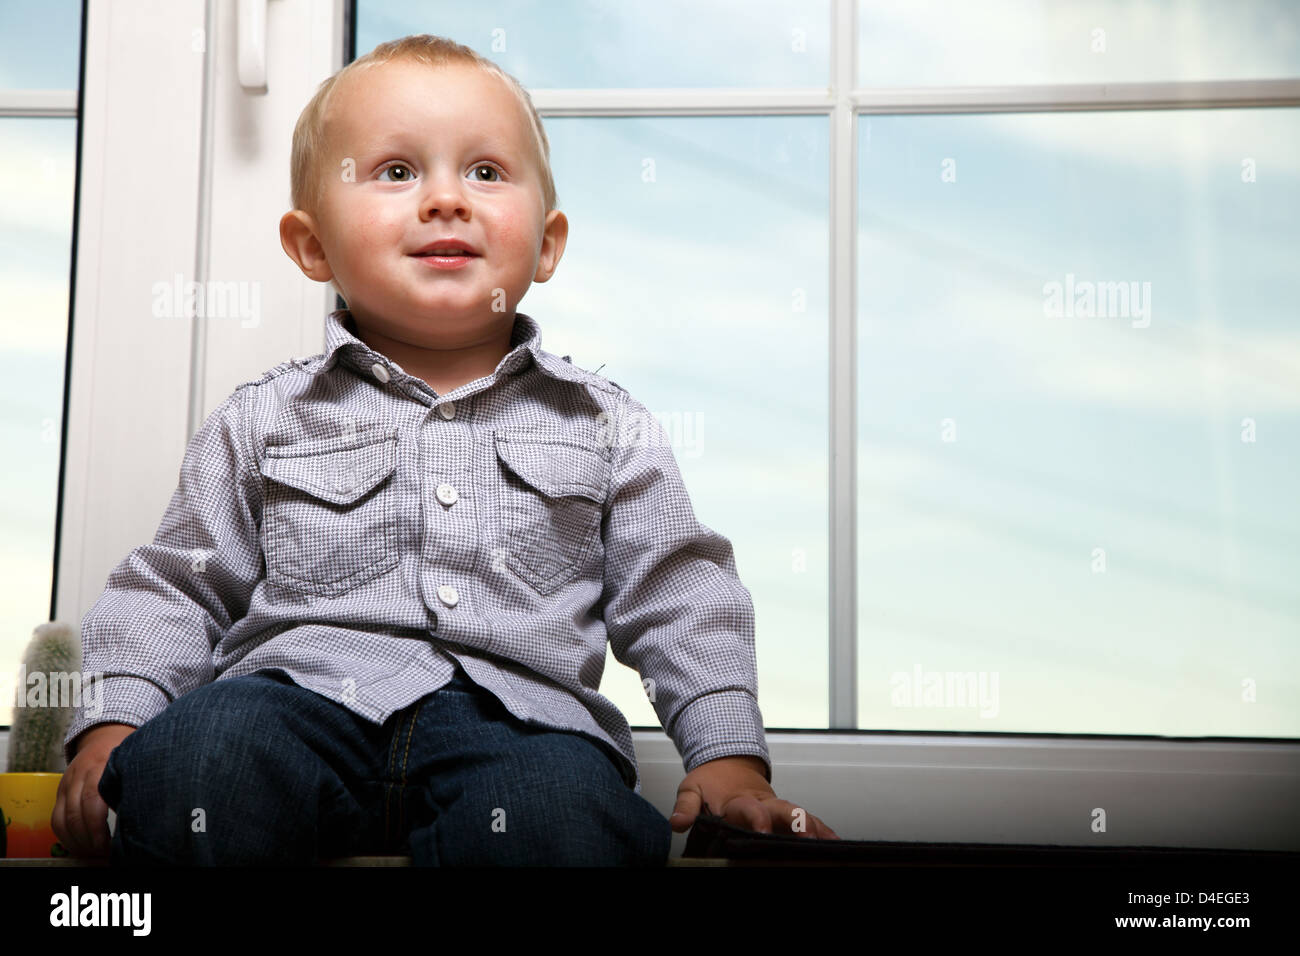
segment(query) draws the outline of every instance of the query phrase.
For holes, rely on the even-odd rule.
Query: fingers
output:
[[[842,839],[830,827],[818,818],[812,817],[816,830],[816,835],[818,839],[826,839],[837,840]]]
[[[773,814],[780,813],[782,832],[791,832],[798,836],[811,839],[841,839],[832,829],[819,818],[787,800],[769,801],[779,806],[773,808]],[[794,822],[803,816],[803,829],[796,831]]]
[[[110,852],[111,836],[107,821],[108,807],[99,794],[97,785],[88,787],[86,794],[83,798],[83,807],[93,843],[94,855],[102,857],[108,856]]]
[[[68,848],[73,855],[82,856],[94,856],[95,852],[93,836],[87,820],[84,802],[85,772],[74,775],[67,810],[69,836],[73,842]]]
[[[669,819],[671,828],[676,832],[684,832],[692,826],[700,810],[702,800],[701,795],[696,791],[687,789],[679,791],[674,807],[673,812]]]
[[[767,807],[754,797],[737,797],[727,804],[724,816],[725,821],[737,826],[760,833],[772,833],[773,825]],[[769,801],[769,803],[784,803],[784,801]]]
[[[810,813],[803,811],[805,815],[804,829],[798,835],[812,839],[841,839],[838,835],[821,819]]]
[[[65,771],[60,780],[56,793],[56,801],[51,816],[51,828],[60,843],[71,852],[70,840],[65,823],[65,807],[69,785],[69,774]]]
[[[54,831],[60,842],[72,856],[86,856],[86,849],[81,834],[81,821],[79,773],[71,768],[63,776],[59,785],[55,807],[51,820]]]
[[[51,824],[56,836],[71,855],[82,857],[108,856],[110,848],[110,838],[107,825],[108,807],[97,792],[98,776],[90,766],[70,766],[60,782]]]

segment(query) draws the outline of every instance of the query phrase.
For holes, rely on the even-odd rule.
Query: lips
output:
[[[444,257],[461,257],[466,256],[471,257],[479,255],[476,249],[466,242],[452,238],[447,238],[432,241],[411,255],[421,257],[431,256]]]

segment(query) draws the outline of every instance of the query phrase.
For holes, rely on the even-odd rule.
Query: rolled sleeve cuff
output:
[[[675,725],[673,738],[682,757],[687,774],[703,763],[726,756],[750,755],[759,757],[765,765],[767,781],[771,783],[772,769],[759,708],[753,696],[744,690],[711,692],[694,700],[679,713]]]
[[[121,723],[139,727],[165,709],[170,702],[168,696],[158,685],[147,679],[130,676],[111,676],[100,679],[95,700],[87,701],[84,695],[65,736],[64,745],[65,760],[70,764],[74,756],[71,743],[83,732],[99,724]]]

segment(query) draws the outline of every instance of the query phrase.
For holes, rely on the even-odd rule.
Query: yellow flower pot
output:
[[[0,773],[0,815],[4,828],[3,856],[10,858],[39,858],[62,857],[70,855],[56,839],[51,824],[51,818],[62,773]]]

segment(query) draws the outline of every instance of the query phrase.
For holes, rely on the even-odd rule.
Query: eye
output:
[[[491,179],[480,179],[476,181],[489,182],[499,181],[500,177],[499,171],[493,166],[487,163],[483,163],[474,168],[477,170],[485,169],[491,172],[495,178]]]
[[[381,177],[386,173],[395,170],[400,169],[405,171],[407,175],[402,176],[398,178],[389,180],[396,182],[408,182],[412,178],[410,168],[402,163],[395,163],[384,168],[380,173]]]

